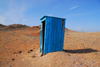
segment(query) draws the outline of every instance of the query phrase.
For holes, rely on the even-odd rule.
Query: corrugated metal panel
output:
[[[59,51],[59,19],[57,17],[56,22],[56,29],[57,27],[56,32],[56,42],[57,40],[56,45],[56,51]]]
[[[51,52],[53,52],[54,48],[54,32],[53,34],[54,30],[54,26],[55,26],[53,22],[53,18],[52,17],[51,26],[52,24],[51,29]]]
[[[44,45],[44,50],[43,54],[46,54],[48,51],[48,40],[47,40],[49,35],[48,34],[49,32],[48,31],[49,27],[48,29],[49,24],[48,26],[48,20],[49,22],[48,18],[46,18],[45,25],[45,37],[44,42],[45,40]]]
[[[48,53],[53,51],[51,51],[52,49],[52,38],[54,37],[51,37],[52,31],[52,26],[51,28],[52,24],[51,21],[52,23],[52,18],[51,17],[47,17],[49,18],[49,28],[48,33],[49,31],[48,36],[49,34],[49,40],[48,38],[49,42],[48,41],[49,44],[48,49]]]
[[[56,50],[55,49],[55,20],[54,17],[52,21],[54,26],[53,29],[53,38],[54,36],[53,40],[53,44],[52,47],[53,45],[53,50],[52,51]]]
[[[62,51],[63,50],[63,43],[64,43],[65,19],[63,23],[63,19],[60,18],[56,18],[56,17],[49,17],[49,16],[46,16],[41,19],[42,21],[41,22],[43,22],[45,20],[45,39],[44,39],[44,50],[42,51],[43,52],[43,54],[49,53],[49,52]],[[40,44],[40,49],[42,49],[43,48],[42,45],[43,45],[43,43],[41,42],[41,44]],[[42,31],[41,31],[41,41],[43,41],[42,38],[43,36],[42,36]],[[41,25],[42,26],[42,25]],[[41,27],[42,28],[42,27]],[[42,30],[42,29],[41,30]],[[43,51],[44,51],[44,52]]]
[[[58,35],[59,31],[58,29],[58,25],[57,21],[58,23],[58,18],[55,18],[55,30],[56,28],[55,32],[56,36],[55,34],[55,51],[58,51]]]
[[[55,20],[55,28],[54,26],[55,30],[55,38],[54,36],[55,40],[55,50],[53,51],[57,51],[57,26],[58,22],[57,24],[57,18],[53,19]]]
[[[61,24],[62,20],[63,19],[59,19],[58,22],[58,27],[59,27],[58,31],[59,29],[58,34],[58,51],[62,50],[61,49],[61,32],[62,22]]]
[[[49,29],[45,32],[48,32],[47,35],[48,36],[47,41],[48,45],[47,43],[48,46],[47,49],[48,47],[47,52],[47,54],[50,50],[50,33],[51,35],[50,30],[50,25],[51,27],[50,23],[50,19],[51,18],[47,17],[48,20],[47,25],[48,23],[47,28]]]

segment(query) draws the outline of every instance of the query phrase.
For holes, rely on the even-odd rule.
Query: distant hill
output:
[[[6,25],[0,24],[0,29],[6,27]]]
[[[26,30],[32,30],[35,29],[33,30],[41,29],[41,25],[37,26],[30,27]],[[76,32],[73,30],[69,30],[69,29],[65,27],[65,31],[67,31]]]
[[[67,31],[76,32],[73,30],[69,30],[69,29],[65,27],[65,31]]]
[[[20,24],[14,24],[6,26],[1,24],[1,28],[2,27],[0,30],[11,30],[24,29],[29,28],[29,26]]]
[[[6,26],[7,25],[0,24],[0,30],[16,30],[20,29],[33,30],[40,30],[41,29],[41,25],[37,26],[30,27],[30,26],[19,24],[14,24]],[[69,29],[65,27],[65,31],[69,31],[76,32],[72,30],[69,30]]]
[[[37,26],[30,27],[26,30],[31,30],[36,29],[34,30],[39,29],[41,29],[41,25]]]

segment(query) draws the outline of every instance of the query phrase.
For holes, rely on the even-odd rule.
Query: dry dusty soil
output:
[[[65,30],[64,47],[64,51],[61,51],[49,53],[41,57],[40,50],[40,28],[34,27],[33,28],[17,30],[5,30],[0,31],[0,67],[100,67],[100,32],[93,32],[95,33],[87,32],[78,32],[67,30]]]

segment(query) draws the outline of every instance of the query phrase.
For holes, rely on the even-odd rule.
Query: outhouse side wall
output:
[[[62,51],[63,49],[64,38],[65,26],[65,21],[64,19],[64,23],[62,26],[63,20],[63,19],[56,18],[52,17],[46,17],[45,26],[45,38],[44,42],[45,40],[44,45],[44,50],[43,54],[50,53],[48,52]],[[41,35],[41,37],[42,37],[42,36]],[[42,44],[41,45],[42,47]]]

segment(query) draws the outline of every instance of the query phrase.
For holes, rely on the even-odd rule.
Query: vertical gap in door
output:
[[[63,32],[64,20],[63,18],[62,27],[62,32]],[[61,33],[61,37],[62,39],[62,35]]]
[[[44,52],[44,46],[45,34],[45,21],[43,21],[42,24],[42,37],[43,35],[42,44],[42,56]]]
[[[61,37],[61,43],[62,43],[62,38],[63,32],[64,20],[64,18],[62,22],[62,26]],[[62,48],[61,47],[61,49],[62,49]],[[61,44],[61,45],[62,45],[62,44]]]
[[[64,22],[64,18],[63,20],[62,25],[62,32],[63,30]]]

